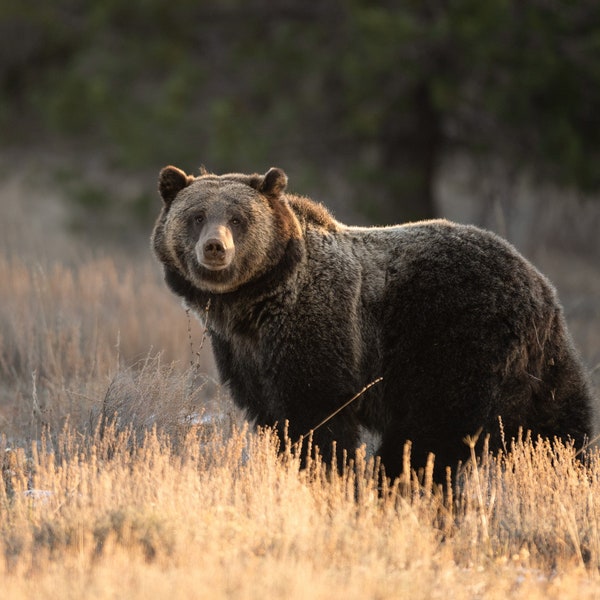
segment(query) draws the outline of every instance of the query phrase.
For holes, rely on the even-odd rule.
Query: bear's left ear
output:
[[[161,170],[159,177],[159,191],[165,205],[169,206],[175,198],[179,191],[180,191],[186,187],[194,180],[194,176],[189,176],[183,171],[173,166],[167,166]]]
[[[259,188],[260,192],[268,196],[277,197],[281,195],[285,191],[288,180],[287,176],[284,171],[278,168],[272,167],[268,171],[264,176],[263,180]]]

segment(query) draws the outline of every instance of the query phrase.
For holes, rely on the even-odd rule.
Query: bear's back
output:
[[[344,227],[340,232],[347,253],[354,249],[353,256],[360,255],[366,269],[371,265],[380,268],[383,264],[388,271],[388,279],[416,276],[418,286],[426,284],[445,286],[454,283],[476,283],[493,288],[511,286],[521,287],[533,284],[554,289],[547,279],[509,243],[493,233],[470,225],[463,225],[440,219],[387,227]]]
[[[508,335],[516,341],[532,331],[531,324],[544,319],[552,320],[554,314],[561,311],[555,290],[548,280],[507,242],[494,234],[476,227],[437,220],[384,228],[347,228],[340,233],[346,238],[342,252],[353,260],[360,256],[363,302],[384,326],[384,335],[398,336],[406,342],[408,338],[426,354],[431,351],[432,344],[446,346],[467,342],[480,349],[489,348],[492,357],[498,338]],[[507,323],[513,328],[508,332]]]

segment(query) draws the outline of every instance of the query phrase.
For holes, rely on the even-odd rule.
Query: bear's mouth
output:
[[[193,270],[197,278],[201,280],[214,281],[223,281],[229,279],[231,276],[231,263],[213,263],[207,264],[196,262]]]
[[[231,262],[222,261],[214,262],[200,261],[195,256],[194,259],[188,262],[189,279],[200,289],[214,293],[222,293],[226,291],[230,291],[231,282],[235,280],[235,270]]]
[[[230,261],[220,260],[209,261],[203,260],[200,264],[201,267],[210,271],[222,271],[230,266]]]

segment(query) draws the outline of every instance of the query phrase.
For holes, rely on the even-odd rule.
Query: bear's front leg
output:
[[[281,441],[281,450],[286,449],[291,442],[293,451],[300,454],[302,468],[306,468],[307,464],[318,456],[326,465],[333,466],[341,473],[346,462],[353,457],[360,440],[358,422],[349,411],[346,415],[341,413],[330,418],[326,415],[321,419],[307,419],[306,415],[290,415],[290,419],[283,424],[277,424],[276,429]]]

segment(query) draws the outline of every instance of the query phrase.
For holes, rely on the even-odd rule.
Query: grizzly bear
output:
[[[349,227],[335,220],[325,208],[311,200],[286,193],[287,175],[275,167],[263,175],[228,174],[191,176],[170,165],[160,172],[159,189],[164,204],[153,233],[153,248],[164,268],[166,285],[206,322],[221,380],[228,386],[234,400],[260,426],[274,426],[294,440],[311,432],[325,462],[357,448],[362,427],[381,437],[378,453],[389,477],[402,473],[404,445],[410,440],[413,467],[422,467],[433,452],[437,477],[469,456],[464,437],[483,431],[492,449],[499,449],[522,431],[537,436],[567,440],[582,448],[591,433],[591,394],[551,283],[508,243],[489,231],[438,219],[387,227]],[[383,378],[340,411],[363,387],[379,378]]]

